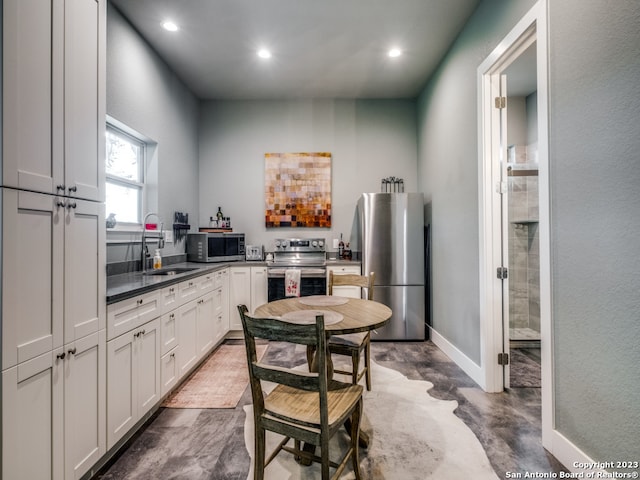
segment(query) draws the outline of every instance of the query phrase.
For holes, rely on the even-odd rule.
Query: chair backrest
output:
[[[368,300],[373,300],[373,296],[375,276],[375,272],[370,272],[369,275],[341,274],[335,274],[330,270],[329,274],[328,291],[329,295],[333,295],[333,286],[352,286],[359,287],[366,290]]]
[[[250,316],[246,305],[239,305],[238,308],[242,321],[254,408],[257,414],[264,409],[264,399],[260,381],[268,381],[304,390],[320,392],[320,408],[326,410],[328,383],[326,343],[327,337],[324,326],[324,319],[323,315],[317,315],[315,324],[299,325],[272,318],[257,318]],[[262,362],[258,362],[255,344],[256,338],[274,341],[281,341],[315,347],[317,358],[318,372],[314,373],[271,365]]]

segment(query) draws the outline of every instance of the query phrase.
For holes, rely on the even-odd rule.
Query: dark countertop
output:
[[[107,276],[106,301],[107,305],[146,293],[193,278],[200,276],[208,272],[212,272],[232,266],[266,266],[266,262],[252,261],[254,262],[247,262],[207,263],[186,262],[176,263],[166,266],[162,270],[170,270],[176,268],[194,268],[190,271],[171,275],[145,275],[140,272],[134,272]],[[148,273],[153,273],[153,270],[149,270]]]
[[[106,301],[107,305],[146,293],[202,275],[208,272],[212,272],[229,267],[254,266],[266,266],[268,262],[260,261],[239,261],[237,262],[215,263],[206,263],[186,262],[176,263],[166,266],[162,270],[169,270],[175,268],[194,268],[194,270],[173,275],[144,275],[141,271],[107,276]],[[355,260],[330,259],[326,260],[326,266],[345,265],[355,265],[360,266],[362,262]],[[153,273],[152,269],[147,273]]]

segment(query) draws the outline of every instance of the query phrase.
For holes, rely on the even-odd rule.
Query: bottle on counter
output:
[[[340,237],[340,239],[338,249],[338,258],[342,259],[343,258],[345,245],[343,241],[342,234],[341,232]]]
[[[221,208],[219,205],[216,215],[218,223],[218,226],[222,226],[221,225],[223,221],[224,217],[223,211],[222,213]]]
[[[159,249],[156,249],[155,252],[153,259],[153,268],[154,270],[161,269],[162,267],[162,258]]]
[[[218,226],[217,221],[216,219],[215,221],[213,217],[210,217],[209,226],[211,228],[216,228]]]

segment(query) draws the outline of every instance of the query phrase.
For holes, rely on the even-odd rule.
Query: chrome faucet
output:
[[[157,213],[149,213],[145,215],[143,222],[143,227],[141,241],[141,255],[142,273],[146,273],[147,269],[147,260],[150,256],[146,242],[146,227],[147,221],[150,216],[155,216],[160,222],[160,218]],[[158,239],[158,249],[164,248],[165,242],[164,237],[163,224],[161,221],[160,224],[160,235]]]

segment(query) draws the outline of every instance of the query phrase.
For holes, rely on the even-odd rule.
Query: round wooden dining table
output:
[[[376,301],[357,298],[318,295],[306,297],[292,297],[267,303],[255,308],[254,317],[286,317],[293,312],[305,310],[312,310],[319,313],[324,311],[335,312],[341,315],[342,319],[334,323],[325,319],[325,330],[333,335],[363,332],[374,330],[383,326],[391,319],[392,311],[389,307]]]
[[[325,330],[334,335],[346,334],[370,331],[381,327],[388,323],[392,315],[392,310],[387,306],[376,301],[357,298],[318,295],[306,297],[292,297],[267,303],[260,306],[254,312],[254,317],[279,317],[294,323],[301,321],[315,323],[315,318],[314,314],[297,316],[295,312],[312,311],[316,314],[325,313]],[[361,430],[359,440],[360,446],[367,448],[369,443],[368,435]],[[331,376],[333,368],[330,362],[329,368]],[[335,317],[332,312],[339,314]],[[347,431],[351,431],[347,424]],[[314,370],[315,364],[310,369]],[[330,355],[328,361],[331,362]]]

